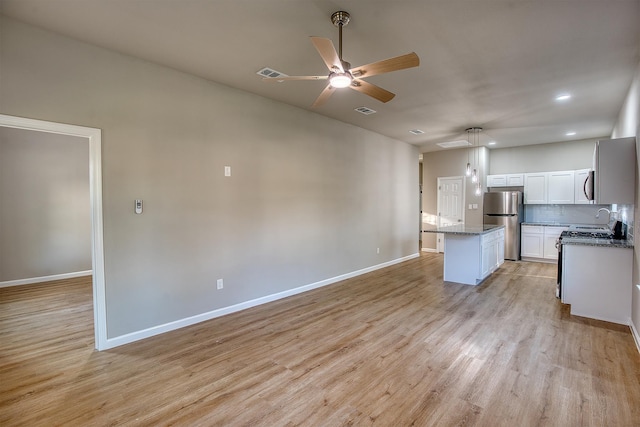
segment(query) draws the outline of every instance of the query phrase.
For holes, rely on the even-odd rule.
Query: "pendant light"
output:
[[[479,146],[479,134],[483,129],[480,127],[471,127],[466,129],[468,136],[468,140],[471,145],[470,149],[473,153],[473,160],[474,166],[471,172],[471,164],[469,161],[469,149],[468,152],[468,160],[466,172],[466,176],[471,176],[472,183],[476,184],[474,194],[479,197],[482,193],[481,178],[479,172],[479,163],[480,159]]]

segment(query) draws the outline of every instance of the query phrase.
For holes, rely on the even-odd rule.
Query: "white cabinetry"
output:
[[[562,232],[568,229],[567,227],[549,226],[544,227],[543,257],[544,259],[558,261],[558,250],[556,247],[556,242]]]
[[[628,325],[631,314],[632,286],[632,265],[633,249],[627,248],[575,245],[565,245],[563,247],[562,292],[562,303],[571,304],[571,314],[591,318]]]
[[[487,175],[487,187],[503,187],[524,186],[524,174],[500,174],[496,175]]]
[[[575,196],[575,184],[574,171],[561,171],[557,172],[548,172],[547,203],[550,204],[574,204]]]
[[[544,238],[544,233],[543,226],[535,226],[521,225],[521,258],[543,258]]]
[[[583,169],[574,171],[574,204],[591,204],[594,203],[586,198],[585,191],[585,183],[589,175],[590,169]]]
[[[560,226],[539,226],[523,225],[521,228],[521,257],[524,259],[551,262],[558,260],[558,252],[556,246],[556,241],[562,232],[569,228]]]
[[[504,229],[487,234],[481,236],[482,255],[481,279],[485,278],[499,267],[504,261]]]
[[[444,280],[447,281],[472,285],[477,285],[499,267],[504,261],[504,228],[480,235],[458,234],[445,234]]]
[[[527,173],[524,177],[524,204],[547,204],[548,173],[544,172],[539,173]]]
[[[488,175],[487,178],[487,187],[503,187],[507,186],[506,175],[502,174],[500,175]]]

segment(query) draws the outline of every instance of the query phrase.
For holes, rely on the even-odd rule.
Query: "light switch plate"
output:
[[[226,177],[230,177],[231,175],[231,167],[229,166],[225,166],[224,169],[224,174]]]
[[[135,213],[138,214],[142,214],[143,210],[143,203],[142,199],[136,199],[135,202]]]

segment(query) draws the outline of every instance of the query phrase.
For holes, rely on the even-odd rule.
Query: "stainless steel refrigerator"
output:
[[[523,220],[523,193],[520,191],[500,191],[485,193],[483,203],[483,223],[493,225],[505,225],[505,259],[516,260],[520,260],[520,231]]]

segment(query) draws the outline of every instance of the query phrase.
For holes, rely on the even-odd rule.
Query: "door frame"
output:
[[[462,185],[462,210],[461,214],[462,220],[463,225],[465,221],[465,211],[466,189],[466,176],[449,176],[447,177],[437,177],[437,204],[436,208],[437,212],[437,224],[438,228],[441,224],[440,221],[441,219],[440,212],[441,180],[450,179],[461,179]],[[444,252],[444,234],[440,233],[436,233],[436,252],[440,253]]]
[[[107,339],[106,318],[106,300],[104,266],[103,227],[101,150],[101,129],[18,117],[0,114],[0,127],[6,127],[86,138],[89,145],[89,174],[91,217],[92,277],[93,297],[94,327],[95,347],[98,351],[106,348]]]

